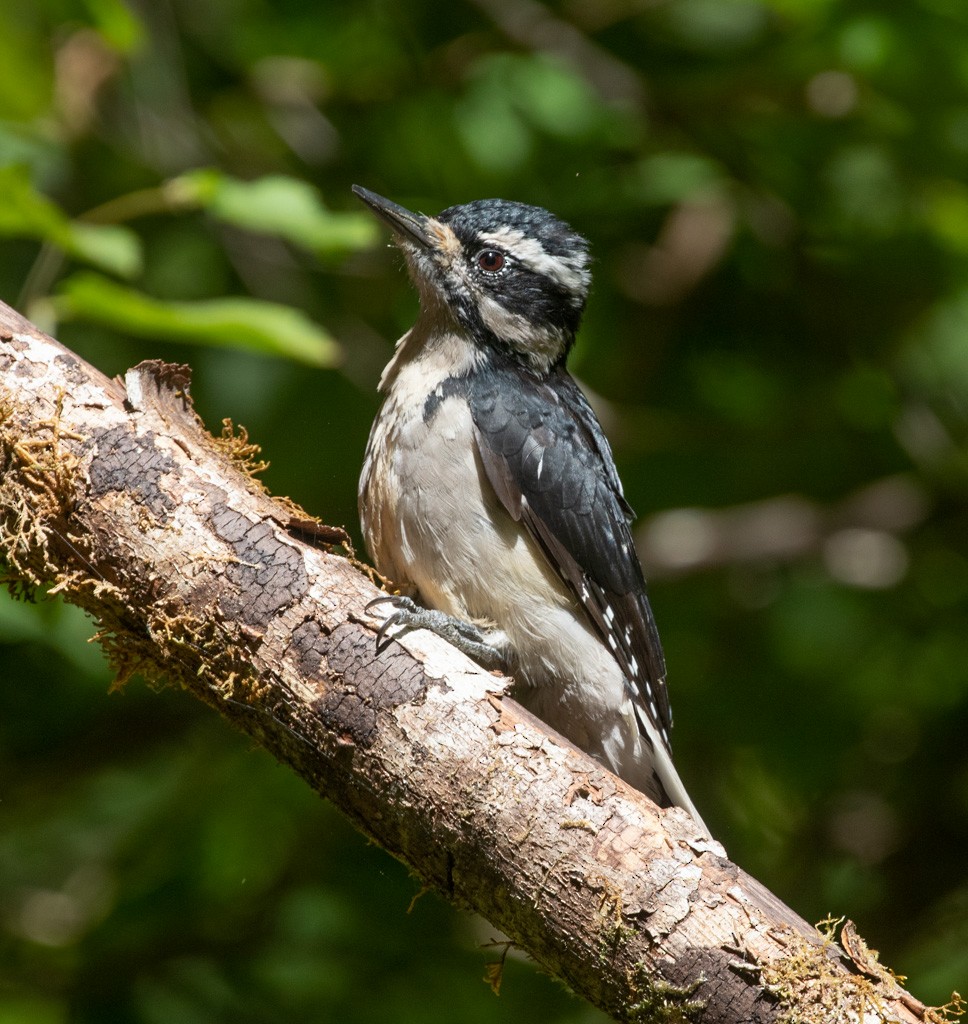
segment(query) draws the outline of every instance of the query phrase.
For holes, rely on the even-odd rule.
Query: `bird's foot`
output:
[[[393,609],[382,622],[377,633],[377,649],[381,650],[388,638],[388,630],[399,627],[404,631],[415,629],[426,629],[445,640],[488,670],[508,671],[507,661],[500,651],[486,641],[484,632],[472,624],[439,611],[422,607],[405,595],[385,595],[370,601],[366,606],[366,612],[381,604],[390,604]]]

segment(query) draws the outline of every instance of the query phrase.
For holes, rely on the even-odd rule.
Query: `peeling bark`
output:
[[[860,966],[727,859],[720,845],[699,835],[690,816],[677,808],[663,811],[548,729],[507,696],[509,680],[487,673],[437,638],[420,631],[375,651],[375,631],[363,608],[378,592],[354,560],[318,543],[340,535],[266,492],[245,470],[253,449],[243,438],[209,436],[190,407],[188,369],[148,362],[111,381],[8,309],[0,306],[0,555],[21,587],[49,586],[92,613],[121,682],[133,672],[182,685],[250,735],[348,815],[358,827],[454,902],[482,913],[550,972],[619,1020],[722,1022],[941,1020],[900,989],[889,973]]]

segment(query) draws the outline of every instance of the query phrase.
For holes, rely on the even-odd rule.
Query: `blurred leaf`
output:
[[[939,607],[956,605],[968,599],[968,560],[963,553],[949,547],[929,549],[921,553],[916,567],[917,571],[916,582],[921,593],[926,600]]]
[[[929,912],[924,937],[919,937],[911,943],[907,953],[905,970],[909,970],[918,980],[931,1002],[942,1004],[949,999],[952,986],[951,979],[968,979],[968,886],[963,886],[946,894]]]
[[[962,183],[953,181],[935,183],[926,190],[924,201],[926,222],[938,238],[942,240],[958,253],[968,254],[968,189]]]
[[[750,428],[771,423],[781,414],[783,396],[777,378],[738,354],[725,352],[710,352],[695,361],[694,371],[697,390],[703,401],[729,421]]]
[[[56,1000],[37,997],[8,996],[0,997],[0,1024],[63,1024],[68,1018],[66,1006]]]
[[[679,0],[675,4],[666,5],[666,16],[670,26],[684,43],[701,51],[727,51],[748,45],[757,39],[766,28],[768,23],[766,6],[751,0],[733,0],[725,4],[718,0]]]
[[[770,610],[774,621],[773,638],[777,646],[778,659],[783,668],[818,686],[827,673],[845,670],[850,658],[860,650],[869,637],[869,609],[853,594],[844,589],[815,580],[804,580],[799,586],[789,588]],[[843,699],[839,694],[826,693],[823,699],[830,701]]]
[[[141,268],[141,245],[136,235],[128,229],[117,225],[99,225],[69,220],[54,203],[34,188],[27,168],[21,165],[10,165],[0,169],[0,234],[31,237],[51,243],[78,259],[124,277],[133,277]]]
[[[22,165],[30,167],[34,180],[46,180],[61,170],[64,163],[64,153],[52,141],[29,131],[26,127],[7,122],[0,121],[0,174],[7,165]]]
[[[281,356],[319,367],[332,367],[340,359],[339,347],[329,334],[299,311],[290,307],[242,297],[185,302],[162,301],[116,284],[96,274],[77,274],[64,282],[57,303],[58,314],[65,319],[87,319],[129,334],[252,350],[267,355]]]
[[[884,145],[856,144],[844,148],[834,155],[825,170],[824,175],[845,226],[870,231],[876,235],[884,235],[896,229],[902,213],[904,195],[892,154]]]
[[[482,168],[504,173],[525,163],[532,152],[532,133],[536,130],[565,139],[580,139],[600,130],[604,136],[618,115],[604,105],[583,76],[561,61],[546,54],[496,53],[478,60],[471,69],[469,85],[456,107],[456,125],[467,150]]]
[[[0,601],[0,643],[7,643],[38,639],[45,635],[45,631],[37,615],[24,601],[7,600],[5,596]]]
[[[913,331],[904,356],[904,365],[919,388],[926,388],[935,396],[954,400],[963,409],[968,409],[968,298],[968,289],[964,289],[936,305],[927,320]]]
[[[474,87],[460,100],[455,111],[457,129],[467,151],[480,167],[486,170],[506,173],[523,165],[531,155],[531,132],[515,111],[508,98],[499,92],[495,94],[486,88]]]
[[[0,168],[0,193],[5,198],[0,208],[0,232],[11,235],[20,234],[43,238],[65,247],[69,234],[68,220],[53,203],[34,189],[28,168],[22,165],[11,165]]]
[[[71,243],[68,250],[72,255],[125,278],[133,278],[142,269],[142,257],[141,244],[134,232],[120,225],[97,224],[75,221],[70,223]]]
[[[248,182],[233,178],[212,168],[190,172],[174,179],[166,185],[166,192],[178,204],[201,206],[215,217],[250,231],[278,235],[295,244],[321,255],[353,251],[371,246],[380,235],[374,219],[364,213],[345,213],[329,211],[323,204],[317,190],[304,181],[279,175],[268,176]]]
[[[891,58],[895,45],[895,33],[889,18],[884,15],[868,15],[851,20],[842,30],[839,41],[839,52],[846,64],[856,70],[871,71],[884,65]]]
[[[889,428],[898,413],[898,398],[896,385],[889,374],[880,368],[862,365],[854,367],[839,378],[834,385],[834,400],[838,410],[844,421],[859,429],[871,431]]]
[[[51,69],[51,50],[44,36],[37,31],[34,19],[12,17],[4,10],[3,30],[0,34],[0,65],[4,69],[0,79],[0,119],[23,120],[41,115],[53,92]]]
[[[629,176],[627,184],[630,193],[644,203],[659,205],[668,205],[688,198],[701,191],[708,191],[718,186],[724,179],[723,170],[707,157],[697,154],[671,151],[657,154],[640,161]]]
[[[496,65],[493,74],[506,79],[510,95],[518,107],[535,126],[552,134],[564,137],[581,137],[589,131],[603,114],[601,103],[585,79],[576,71],[559,61],[539,52],[526,58],[505,55],[503,59],[492,58]]]
[[[961,153],[968,152],[968,107],[961,106],[948,110],[943,120],[943,133],[946,143],[955,151]]]
[[[122,0],[84,0],[85,5],[90,13],[99,32],[115,51],[124,54],[132,53],[142,44],[145,34],[144,26],[132,8]]]

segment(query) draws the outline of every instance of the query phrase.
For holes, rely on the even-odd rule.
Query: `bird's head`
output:
[[[574,341],[590,286],[588,241],[543,208],[497,199],[485,199],[451,207],[434,217],[412,212],[357,185],[353,191],[393,230],[396,243],[405,254],[412,279],[420,292],[422,305],[429,310],[441,308],[484,349],[492,348],[523,362],[537,372],[545,372],[563,360]]]

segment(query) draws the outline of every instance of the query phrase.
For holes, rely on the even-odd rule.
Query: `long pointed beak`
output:
[[[352,185],[352,191],[367,205],[398,235],[426,249],[434,249],[434,240],[427,230],[428,219],[425,215],[412,212],[390,200],[360,186]]]

